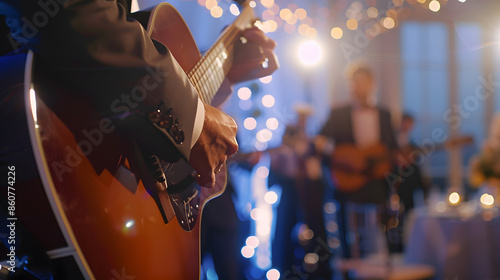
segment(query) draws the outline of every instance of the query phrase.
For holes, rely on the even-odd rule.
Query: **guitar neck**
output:
[[[240,32],[253,24],[255,17],[252,8],[248,5],[249,1],[245,1],[242,5],[242,9],[239,16],[231,25],[227,27],[219,37],[216,42],[199,61],[187,74],[188,78],[197,90],[202,101],[207,104],[211,103],[215,95],[222,84],[232,65],[233,59],[233,52],[234,46],[240,39]]]

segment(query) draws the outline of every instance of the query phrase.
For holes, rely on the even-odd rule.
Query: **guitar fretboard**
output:
[[[187,74],[188,77],[197,90],[201,99],[205,103],[210,104],[224,80],[232,65],[233,59],[233,50],[235,43],[240,39],[240,31],[248,27],[254,21],[254,15],[252,10],[248,5],[248,1],[246,1],[240,14],[233,24],[226,29],[206,54]]]
[[[221,42],[213,46],[209,52],[203,57],[187,75],[191,82],[195,87],[204,103],[210,104],[216,93],[223,82],[232,64],[232,56],[223,43]]]

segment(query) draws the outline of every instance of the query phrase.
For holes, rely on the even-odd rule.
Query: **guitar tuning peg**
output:
[[[172,115],[168,114],[166,115],[162,115],[161,119],[158,123],[157,121],[158,126],[163,127],[161,128],[167,129],[172,126],[172,125],[174,121]]]
[[[153,111],[149,113],[149,120],[154,123],[158,123],[156,122],[160,121],[161,115],[160,110],[155,110],[157,111]]]

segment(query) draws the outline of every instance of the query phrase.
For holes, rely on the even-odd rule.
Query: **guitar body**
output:
[[[332,178],[340,192],[348,193],[356,191],[360,189],[371,180],[378,179],[383,179],[386,173],[392,171],[392,157],[390,152],[385,145],[379,144],[363,148],[350,144],[342,144],[335,148],[332,158]]]
[[[68,151],[79,151],[78,144],[70,129],[45,104],[41,97],[28,88],[26,97],[28,118],[32,125],[30,132],[38,166],[47,195],[68,246],[59,250],[74,257],[85,279],[181,279],[186,280],[199,279],[200,271],[200,236],[201,213],[192,231],[187,231],[182,228],[176,218],[166,224],[157,205],[140,180],[137,185],[132,174],[127,170],[127,161],[118,169],[124,179],[129,177],[129,181],[119,180],[107,169],[98,175],[88,158],[77,152],[68,155]],[[185,22],[174,8],[167,4],[161,4],[153,10],[148,29],[150,36],[168,47],[183,69],[187,72],[200,60],[201,56]],[[223,192],[225,185],[225,172],[221,172],[217,180],[218,184],[212,189],[200,188],[200,209],[210,199]],[[64,163],[65,173],[62,181],[54,169],[54,163]],[[102,160],[106,161],[106,154],[99,154]]]

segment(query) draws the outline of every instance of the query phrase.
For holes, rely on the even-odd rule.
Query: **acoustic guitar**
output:
[[[390,172],[393,166],[391,153],[385,145],[381,144],[376,144],[371,146],[360,148],[352,144],[343,144],[335,147],[331,160],[331,164],[332,170],[331,174],[337,188],[340,192],[349,193],[360,189],[371,180],[382,179],[387,172]]]
[[[54,259],[71,257],[79,268],[84,279],[150,279],[200,279],[200,223],[203,206],[211,199],[224,191],[226,172],[218,172],[216,180],[216,186],[212,188],[202,188],[193,182],[194,174],[187,161],[181,158],[180,162],[171,163],[153,155],[144,155],[143,160],[153,160],[159,174],[151,175],[159,180],[137,182],[137,178],[128,167],[134,164],[134,158],[125,158],[116,173],[105,170],[98,174],[88,157],[82,156],[70,166],[70,170],[61,177],[54,168],[59,163],[68,162],[68,151],[79,151],[75,137],[60,116],[51,111],[42,97],[42,90],[33,74],[32,68],[36,68],[36,57],[29,53],[26,67],[25,98],[31,138],[37,164],[44,188],[63,237],[62,247],[49,251],[48,255]],[[233,46],[240,41],[241,31],[253,25],[256,20],[248,1],[242,3],[239,17],[219,37],[211,49],[202,57],[183,19],[172,5],[164,3],[155,7],[150,16],[147,31],[150,37],[167,46],[186,73],[191,83],[197,90],[203,102],[210,104],[228,72],[233,60]],[[98,156],[105,160],[106,154]],[[166,177],[164,183],[160,177]]]
[[[349,193],[359,190],[371,180],[384,179],[386,174],[391,172],[396,163],[399,166],[406,166],[411,164],[415,164],[415,159],[420,159],[418,155],[426,155],[426,152],[412,147],[404,147],[397,151],[391,151],[384,145],[379,143],[371,146],[361,148],[351,144],[341,144],[334,149],[331,159],[332,173],[331,171],[332,178],[336,184],[337,188],[340,192]],[[451,138],[443,143],[435,144],[431,152],[443,149],[451,148],[473,143],[473,137],[467,135]],[[414,152],[419,150],[419,154]]]

